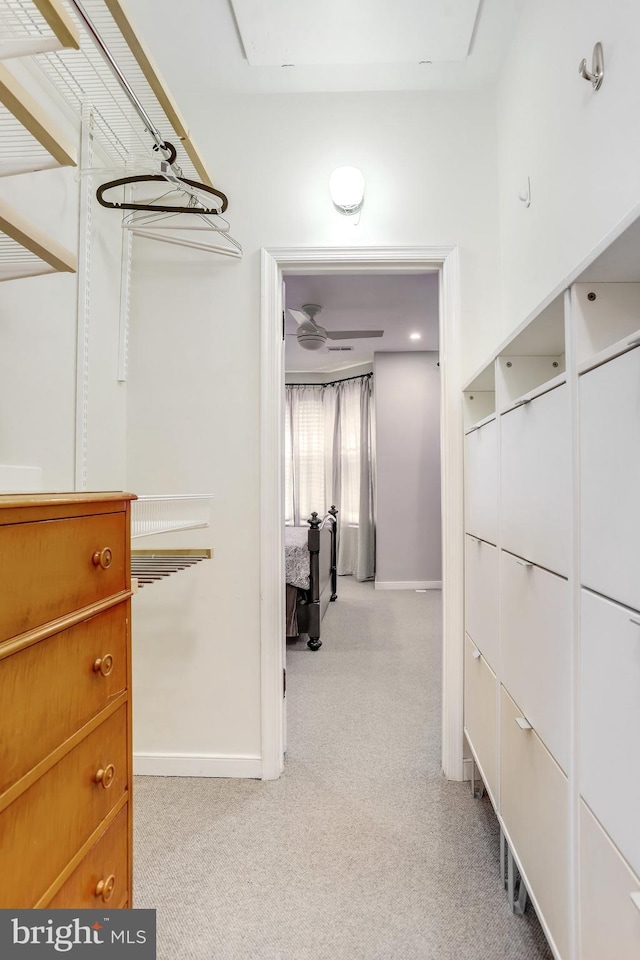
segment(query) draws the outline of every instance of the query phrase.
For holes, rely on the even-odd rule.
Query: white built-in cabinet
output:
[[[516,912],[521,912],[526,888],[557,960],[628,960],[640,958],[640,767],[637,762],[640,712],[640,256],[620,255],[620,247],[607,253],[538,314],[520,327],[465,388],[465,737],[495,810],[506,845],[510,895]],[[637,261],[638,275],[627,281],[619,270]]]

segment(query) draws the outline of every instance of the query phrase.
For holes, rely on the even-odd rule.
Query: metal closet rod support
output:
[[[175,159],[175,151],[171,145],[167,145],[160,133],[119,67],[82,4],[79,0],[70,0],[71,5],[75,8],[78,14],[84,22],[91,36],[103,57],[111,69],[126,95],[155,142],[157,148],[169,153],[168,163],[172,163]]]

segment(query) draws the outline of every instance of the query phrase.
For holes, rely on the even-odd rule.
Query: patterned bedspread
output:
[[[310,556],[308,548],[308,541],[309,527],[299,527],[285,526],[285,578],[287,584],[306,590],[310,588]]]

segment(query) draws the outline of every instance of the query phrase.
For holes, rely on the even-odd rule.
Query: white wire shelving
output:
[[[210,524],[210,513],[212,497],[208,495],[165,495],[161,496],[141,496],[132,502],[131,539],[136,540],[140,538],[159,534],[207,528]]]
[[[0,0],[0,83],[0,177],[76,163],[76,150],[68,145],[56,122],[22,85],[7,64],[19,58],[39,89],[51,91],[51,100],[61,100],[79,125],[90,106],[93,138],[101,145],[106,160],[118,169],[141,169],[158,172],[163,158],[155,148],[153,138],[92,35],[72,0]],[[185,122],[119,0],[82,0],[81,6],[154,128],[177,150],[174,173],[212,185],[212,179],[192,139]],[[70,268],[71,254],[59,258],[60,250],[52,243],[55,256],[41,259],[43,235],[38,234],[38,244],[24,243],[14,233],[3,239],[0,255],[0,280]],[[67,264],[61,268],[57,264],[61,259]],[[27,229],[25,235],[28,239],[33,231]]]

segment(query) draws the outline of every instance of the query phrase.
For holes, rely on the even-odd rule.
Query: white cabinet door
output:
[[[581,794],[636,873],[640,874],[640,767],[638,763],[638,738],[640,734],[640,615],[583,589],[581,609],[581,689],[580,701],[581,721]]]
[[[567,580],[502,552],[502,581],[500,606],[501,626],[501,680],[564,771],[568,771],[570,728],[571,651],[570,618],[570,592]]]
[[[640,882],[630,869],[583,801],[580,806],[580,889],[581,945],[579,956],[583,960],[637,960],[640,955],[640,910],[632,899],[632,895],[640,896]]]
[[[466,531],[493,544],[497,544],[498,526],[498,440],[497,422],[493,420],[469,434],[465,438],[465,464],[464,468],[465,486],[465,527]]]
[[[465,693],[464,722],[465,734],[474,752],[484,781],[494,801],[497,795],[497,703],[496,678],[477,648],[467,637],[465,641],[465,672],[464,689]]]
[[[568,825],[569,802],[568,781],[533,729],[522,729],[516,721],[524,715],[502,687],[501,693],[500,746],[500,803],[503,820],[514,850],[525,874],[528,887],[536,899],[544,922],[561,958],[567,958],[569,950]]]
[[[496,547],[468,535],[466,539],[465,570],[465,627],[466,631],[495,672],[498,664],[498,611],[499,577],[498,551]]]
[[[508,550],[556,573],[567,576],[569,568],[571,517],[571,426],[568,385],[564,384],[503,415],[501,419],[501,452],[502,472],[501,503],[501,544]]]
[[[640,349],[634,349],[583,375],[580,381],[581,559],[583,584],[600,593],[640,610],[640,511],[638,502],[640,487]]]

